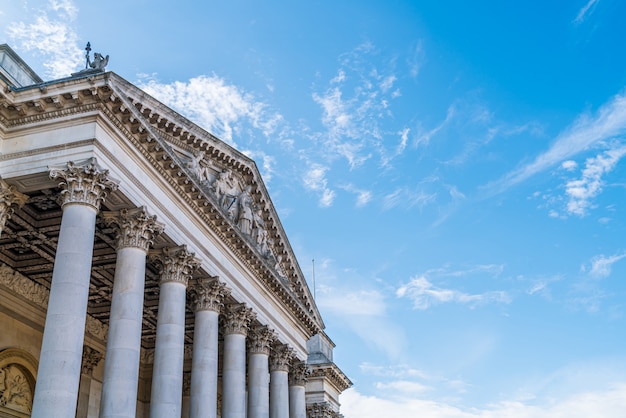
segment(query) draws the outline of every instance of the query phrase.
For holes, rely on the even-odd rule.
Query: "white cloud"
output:
[[[335,192],[328,187],[328,182],[326,178],[326,173],[329,168],[318,164],[312,164],[307,171],[303,180],[306,188],[322,194],[319,201],[320,207],[330,207],[333,203],[335,196]]]
[[[579,11],[574,21],[575,24],[579,24],[583,22],[588,15],[593,11],[592,7],[596,5],[599,1],[600,0],[589,0]]]
[[[214,75],[208,76],[203,75],[192,78],[186,82],[177,81],[169,84],[163,84],[154,79],[144,79],[140,81],[139,87],[162,102],[188,117],[212,133],[231,144],[235,144],[234,135],[241,130],[243,124],[248,123],[254,128],[259,130],[266,136],[270,136],[275,130],[282,118],[279,114],[268,111],[268,106],[264,103],[260,102],[237,86],[227,83],[224,79]]]
[[[425,310],[435,305],[443,303],[455,303],[466,304],[472,307],[481,304],[496,302],[497,303],[510,303],[510,296],[505,291],[493,291],[476,294],[469,294],[456,290],[437,287],[424,276],[418,276],[413,278],[406,284],[401,286],[397,289],[396,294],[400,298],[405,297],[409,298],[413,303],[414,309]]]
[[[380,57],[376,56],[379,52],[369,43],[365,43],[340,56],[340,67],[334,77],[329,81],[327,86],[312,94],[313,101],[319,105],[322,111],[321,121],[325,131],[316,133],[311,136],[320,146],[319,148],[327,159],[345,158],[352,169],[360,166],[370,159],[378,152],[384,164],[392,157],[384,157],[394,152],[388,152],[384,137],[394,134],[385,131],[383,122],[392,116],[392,102],[401,94],[396,84],[398,77],[393,69],[372,68],[375,55],[377,62]]]
[[[626,383],[620,383],[603,390],[574,393],[559,399],[552,399],[541,404],[519,401],[503,401],[480,408],[462,408],[443,402],[425,399],[421,399],[417,396],[386,399],[379,394],[374,396],[367,396],[361,393],[355,388],[348,389],[340,396],[341,411],[346,418],[378,418],[383,417],[406,418],[422,417],[437,418],[591,418],[622,418],[626,407]]]
[[[394,191],[384,196],[383,209],[387,210],[399,206],[408,209],[412,208],[416,206],[420,208],[436,200],[437,193],[429,193],[419,190],[411,190],[405,186],[401,188],[398,188]]]
[[[514,185],[522,182],[530,177],[571,157],[587,149],[594,144],[610,139],[626,132],[626,94],[622,93],[615,96],[601,107],[595,115],[591,116],[586,114],[579,116],[571,126],[559,134],[552,146],[545,152],[536,157],[534,161],[512,171],[496,182],[487,186],[492,192],[499,193]]]
[[[624,253],[606,257],[608,256],[600,255],[596,256],[591,260],[590,267],[582,266],[581,270],[588,271],[589,275],[594,278],[604,278],[609,277],[611,273],[612,265],[618,261],[626,257],[626,251]]]
[[[566,183],[566,193],[569,198],[567,205],[567,209],[568,213],[580,216],[584,216],[592,205],[591,200],[601,192],[603,184],[602,177],[613,169],[619,161],[626,153],[626,146],[621,145],[592,158],[587,159],[580,179],[572,180]]]
[[[10,22],[6,30],[8,36],[16,43],[18,48],[33,52],[43,57],[44,61],[43,65],[46,70],[45,76],[55,79],[69,76],[73,72],[77,71],[85,61],[84,52],[78,45],[78,36],[70,25],[78,15],[78,8],[69,0],[60,1],[50,0],[47,9],[30,12],[36,16],[29,21]]]

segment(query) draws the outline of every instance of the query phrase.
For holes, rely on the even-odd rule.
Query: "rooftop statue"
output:
[[[85,47],[86,53],[86,65],[85,69],[88,71],[89,67],[94,70],[100,71],[104,71],[107,64],[109,60],[109,54],[105,58],[99,53],[94,53],[94,58],[92,62],[90,59],[90,53],[91,49],[90,42],[88,42],[86,48]]]

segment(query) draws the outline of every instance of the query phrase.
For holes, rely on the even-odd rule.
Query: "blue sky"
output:
[[[626,243],[626,46],[626,3],[617,0],[527,1],[415,1],[203,2],[125,1],[16,0],[0,6],[1,36],[46,80],[63,77],[84,66],[84,45],[90,40],[94,51],[110,55],[109,69],[134,83],[256,160],[305,274],[311,282],[315,258],[316,299],[335,344],[335,360],[355,384],[340,397],[345,418],[428,416],[434,418],[621,417],[626,407]]]

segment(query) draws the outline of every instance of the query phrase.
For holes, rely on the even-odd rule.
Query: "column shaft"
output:
[[[215,311],[203,310],[195,312],[195,320],[190,397],[190,418],[215,418],[217,413],[218,363],[218,323],[219,313]]]
[[[136,410],[139,370],[146,263],[146,252],[142,249],[129,247],[118,249],[114,281],[104,373],[100,413],[101,418],[135,418]]]
[[[224,336],[224,350],[222,376],[222,418],[246,418],[246,412],[246,335],[232,333]]]
[[[73,204],[64,206],[53,273],[39,364],[38,375],[31,417],[38,418],[65,418],[74,416],[76,411],[84,335],[95,231],[96,208],[88,205]]]
[[[181,416],[182,382],[183,377],[185,309],[186,289],[185,284],[178,282],[166,282],[161,284],[158,312],[154,362],[153,368],[150,418],[172,418]]]
[[[269,397],[270,387],[269,389],[270,380],[268,360],[268,354],[262,353],[252,353],[249,358],[248,367],[249,382],[248,387],[248,418],[269,418]]]
[[[289,418],[306,418],[306,407],[305,386],[293,385],[289,387]]]
[[[289,418],[289,401],[288,378],[288,372],[284,370],[272,370],[270,373],[270,418]]]

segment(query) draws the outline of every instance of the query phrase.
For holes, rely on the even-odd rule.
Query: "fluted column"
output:
[[[251,321],[255,316],[250,309],[245,307],[245,304],[230,305],[226,314],[224,332],[224,349],[222,375],[222,418],[246,418],[246,337],[249,325]]]
[[[289,418],[289,400],[288,379],[289,365],[293,356],[293,350],[284,344],[275,344],[270,355],[270,418]]]
[[[23,206],[29,197],[17,191],[15,187],[6,183],[0,176],[0,237],[1,235],[7,220],[13,213],[15,209]]]
[[[89,414],[89,402],[91,387],[93,369],[98,365],[102,358],[102,353],[101,353],[95,349],[88,346],[83,346],[83,355],[81,367],[81,374],[79,387],[78,402],[76,413],[76,418],[88,418]]]
[[[185,246],[171,248],[164,248],[161,257],[163,270],[161,275],[154,362],[153,369],[150,414],[151,418],[176,418],[181,416],[182,386],[184,355],[185,317],[186,287],[189,279],[194,270],[198,267],[199,263],[192,253],[188,252]]]
[[[117,188],[117,183],[108,178],[108,170],[104,170],[97,165],[94,158],[77,164],[70,162],[65,167],[54,167],[50,169],[50,178],[60,178],[63,213],[57,247],[51,285],[32,412],[32,418],[67,418],[75,415],[80,375],[86,316],[93,251],[96,216],[101,204],[108,192]]]
[[[230,293],[226,286],[215,278],[200,278],[190,293],[195,311],[195,318],[192,363],[190,395],[190,418],[215,418],[217,414],[218,365],[218,342],[219,314],[223,306],[223,301]]]
[[[306,413],[306,396],[305,388],[308,376],[310,374],[310,370],[306,364],[306,363],[300,361],[296,361],[291,364],[289,374],[289,418],[307,418]]]
[[[248,405],[247,409],[248,413],[247,418],[269,418],[269,356],[271,344],[275,337],[275,333],[266,326],[261,326],[256,328],[250,333],[249,340],[248,379]]]
[[[104,213],[105,222],[118,226],[117,259],[113,288],[100,410],[100,418],[135,418],[136,411],[140,356],[146,261],[147,253],[154,237],[163,231],[163,225],[157,222],[155,216],[149,216],[144,207],[133,209],[124,209],[120,211]]]

